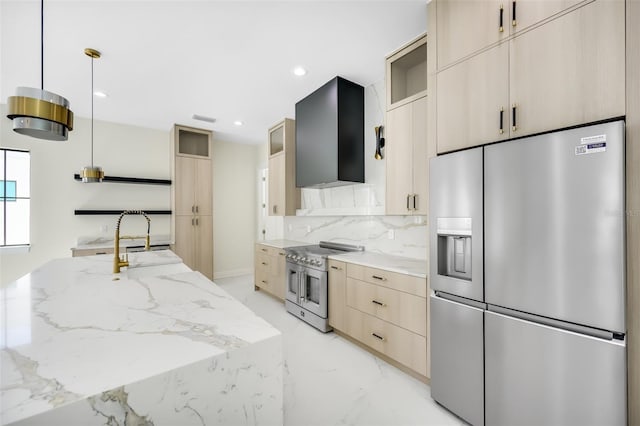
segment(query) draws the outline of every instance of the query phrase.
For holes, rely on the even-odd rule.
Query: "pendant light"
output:
[[[99,51],[89,48],[85,48],[84,53],[91,58],[91,165],[83,168],[80,174],[83,183],[89,183],[102,182],[105,174],[99,166],[94,166],[93,161],[94,126],[94,72],[94,59],[100,58],[101,55]]]
[[[7,101],[8,107],[7,117],[13,121],[13,130],[18,133],[40,139],[56,141],[67,141],[69,131],[73,130],[73,113],[69,108],[69,101],[62,96],[44,90],[44,0],[41,0],[41,88],[17,87],[15,96],[9,97]]]

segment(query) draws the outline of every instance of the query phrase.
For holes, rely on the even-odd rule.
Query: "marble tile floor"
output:
[[[214,280],[218,285],[281,331],[283,335],[285,365],[284,380],[284,422],[286,426],[369,425],[460,425],[465,423],[431,400],[429,386],[415,379],[334,333],[322,333],[287,313],[282,303],[260,291],[254,291],[252,275]]]

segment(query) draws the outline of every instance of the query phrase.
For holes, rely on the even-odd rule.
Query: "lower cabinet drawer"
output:
[[[347,305],[418,334],[426,337],[427,319],[427,302],[424,298],[351,278],[347,278],[347,284],[346,301]]]
[[[427,376],[427,345],[426,338],[390,323],[347,306],[346,310],[347,322],[347,334],[366,345],[404,365],[422,375]]]

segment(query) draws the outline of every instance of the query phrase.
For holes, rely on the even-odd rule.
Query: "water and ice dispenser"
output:
[[[472,277],[472,218],[437,218],[436,224],[437,228],[437,247],[438,275],[446,276],[471,281]]]

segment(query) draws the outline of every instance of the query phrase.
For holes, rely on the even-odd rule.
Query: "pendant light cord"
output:
[[[93,96],[94,88],[94,58],[92,55],[91,60],[91,168],[95,167],[94,166],[93,161],[93,152],[94,128],[94,94]]]
[[[41,90],[45,91],[44,90],[44,0],[41,0]]]

